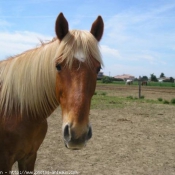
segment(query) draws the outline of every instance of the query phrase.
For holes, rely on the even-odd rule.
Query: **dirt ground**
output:
[[[62,140],[61,129],[62,122],[60,109],[57,109],[49,119],[48,118],[49,127],[47,135],[42,145],[39,150],[35,168],[36,172],[43,171],[41,174],[50,174],[57,170],[61,174],[98,175],[175,175],[175,105],[141,103],[131,102],[122,108],[118,108],[116,103],[116,108],[110,109],[95,109],[91,110],[90,115],[91,122],[93,129],[93,136],[84,149],[76,151],[69,150],[65,148]],[[175,89],[142,87],[142,94],[146,97],[144,98],[153,99],[162,98],[168,100],[175,98]],[[137,87],[131,86],[102,86],[98,85],[96,90],[108,91],[109,94],[126,97],[129,95],[138,96],[138,91]]]

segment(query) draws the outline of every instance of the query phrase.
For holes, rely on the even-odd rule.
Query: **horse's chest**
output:
[[[4,127],[0,129],[0,152],[7,152],[7,154],[12,155],[13,155],[14,159],[18,160],[27,155],[33,153],[37,151],[40,145],[44,139],[47,131],[47,122],[46,120],[40,123],[26,122],[27,121],[18,123],[13,121],[8,121]]]

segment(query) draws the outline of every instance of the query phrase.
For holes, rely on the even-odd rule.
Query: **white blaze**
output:
[[[82,52],[84,51],[78,50],[74,55],[75,58],[82,62],[84,62],[86,58],[85,59],[85,54]]]

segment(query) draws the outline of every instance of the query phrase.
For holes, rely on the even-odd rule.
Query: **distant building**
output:
[[[170,77],[162,77],[157,79],[159,80],[157,81],[162,82],[173,82],[174,78]]]
[[[127,74],[122,74],[124,75],[118,75],[113,77],[116,79],[120,79],[124,81],[129,80],[134,80],[136,78],[134,76]]]
[[[104,75],[103,72],[99,72],[97,76],[97,79],[100,80],[102,79]]]

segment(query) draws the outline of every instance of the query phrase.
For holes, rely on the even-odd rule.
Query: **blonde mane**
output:
[[[77,52],[81,51],[85,55],[87,64],[91,65],[91,59],[93,58],[103,64],[101,59],[100,52],[98,47],[98,43],[92,34],[86,31],[72,30],[65,36],[61,42],[57,39],[55,39],[49,43],[43,44],[39,47],[25,52],[19,55],[12,57],[7,60],[0,62],[0,115],[6,117],[15,115],[23,117],[24,115],[36,117],[41,117],[46,118],[59,105],[56,96],[56,70],[55,65],[65,60],[67,65],[71,68],[74,58]]]

